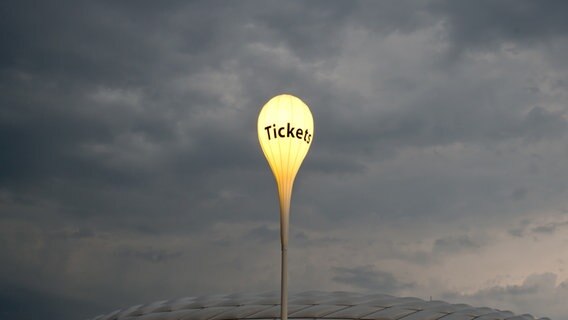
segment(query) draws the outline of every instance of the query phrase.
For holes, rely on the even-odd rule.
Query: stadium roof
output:
[[[452,304],[441,301],[426,301],[421,299],[408,297],[398,297],[382,294],[362,294],[342,292],[335,292],[331,293],[310,291],[289,296],[289,319],[305,319],[386,320],[519,320],[536,320],[533,316],[527,314],[521,315],[516,315],[509,311],[503,311],[484,307],[480,308],[462,304]],[[148,304],[134,306],[96,317],[91,320],[224,320],[247,319],[262,320],[267,319],[280,319],[279,295],[274,292],[264,294],[245,294],[215,295],[183,298],[172,300],[159,301]],[[551,320],[545,317],[538,320]]]

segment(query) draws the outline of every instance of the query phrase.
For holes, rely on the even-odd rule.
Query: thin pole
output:
[[[282,245],[281,258],[281,268],[282,272],[281,273],[281,320],[287,320],[287,305],[288,307],[287,298],[287,248]]]
[[[287,320],[288,316],[288,301],[287,297],[288,293],[287,269],[287,258],[288,236],[289,214],[289,202],[287,203],[281,204],[280,220],[281,224],[281,290],[281,320]]]

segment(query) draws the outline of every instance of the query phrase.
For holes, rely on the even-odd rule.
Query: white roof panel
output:
[[[327,292],[310,291],[289,296],[289,320],[430,320],[551,320],[547,318],[536,319],[530,315],[515,315],[509,311],[504,311],[488,308],[478,308],[463,304],[452,304],[441,301],[427,301],[410,297],[397,297],[381,294],[365,294],[341,292],[325,293]],[[92,320],[252,320],[276,320],[280,318],[279,294],[275,293],[265,293],[261,294],[246,294],[214,295],[184,298],[134,306],[90,319]]]

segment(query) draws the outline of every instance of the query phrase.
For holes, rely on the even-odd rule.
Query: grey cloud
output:
[[[547,224],[549,225],[544,225],[535,227],[530,230],[534,232],[537,233],[550,234],[555,232],[556,228],[556,225],[554,224]]]
[[[562,113],[554,113],[549,111],[544,108],[538,106],[531,109],[526,116],[522,124],[523,130],[526,134],[526,138],[532,140],[539,140],[545,138],[563,137],[568,129],[568,122],[563,117]]]
[[[401,251],[397,251],[391,252],[392,258],[398,259],[404,261],[406,261],[418,265],[425,265],[435,263],[440,261],[440,257],[436,255],[429,251],[416,250],[411,252]]]
[[[283,2],[189,2],[117,1],[44,3],[14,0],[0,14],[0,28],[4,41],[0,60],[0,227],[25,226],[3,235],[0,255],[12,258],[10,264],[1,266],[2,274],[22,283],[42,273],[41,287],[53,295],[65,291],[81,295],[75,284],[89,280],[68,270],[72,252],[100,258],[100,269],[92,270],[89,278],[121,277],[125,271],[113,260],[149,262],[142,264],[158,274],[177,261],[190,258],[188,253],[153,243],[157,236],[191,237],[219,223],[252,222],[255,227],[242,237],[244,247],[278,239],[277,197],[273,179],[258,147],[254,123],[261,105],[275,93],[289,92],[304,98],[315,115],[317,136],[295,185],[294,206],[299,212],[291,238],[298,247],[320,246],[333,251],[363,224],[375,223],[405,229],[428,222],[452,229],[467,215],[481,225],[489,215],[498,221],[564,206],[567,188],[564,142],[566,135],[564,54],[560,41],[548,46],[547,41],[566,40],[565,3],[418,1],[349,2],[343,1]],[[486,243],[467,235],[436,239],[432,251],[394,248],[386,251],[401,263],[419,264],[478,250]],[[355,283],[356,288],[396,290],[413,287],[412,281],[400,282],[395,275],[365,267],[334,268],[335,284]],[[223,250],[234,244],[221,235],[212,250],[207,243],[195,243],[204,270],[219,274],[228,260],[244,269],[242,262]],[[247,289],[214,278],[211,283],[194,276],[185,288],[216,290]],[[532,224],[511,228],[512,236],[556,231],[561,226]],[[120,246],[102,254],[90,242],[118,242]],[[141,298],[127,288],[112,296],[118,302]],[[93,299],[104,300],[112,281],[101,281]],[[325,230],[346,229],[341,238],[323,235]],[[14,304],[35,293],[29,290],[9,301]],[[265,259],[257,258],[254,271],[268,268]],[[561,59],[553,60],[548,51],[557,46]],[[260,287],[270,281],[243,279]],[[514,43],[512,52],[501,48],[501,44]],[[133,283],[148,283],[132,274]],[[307,287],[316,279],[300,279]],[[141,241],[135,246],[125,246],[132,239]]]
[[[472,239],[467,235],[462,235],[458,236],[451,236],[443,238],[436,239],[433,246],[433,253],[453,254],[465,252],[469,252],[478,250],[482,245]]]
[[[422,266],[443,264],[446,258],[451,257],[455,257],[462,254],[477,253],[485,247],[490,245],[493,241],[483,234],[472,235],[466,234],[460,235],[450,235],[434,239],[431,249],[421,248],[418,242],[409,244],[401,243],[386,242],[388,253],[383,256],[383,258],[395,259]]]
[[[519,228],[512,228],[514,229],[509,229],[508,232],[511,235],[515,237],[523,237],[524,233],[524,230]]]
[[[330,236],[314,236],[308,231],[293,232],[293,241],[292,245],[299,247],[310,247],[314,246],[323,247],[332,247],[337,245],[344,244],[347,240],[340,237]]]
[[[246,234],[245,238],[261,242],[265,242],[269,241],[269,242],[278,240],[279,238],[280,230],[277,228],[271,228],[265,225],[258,227],[251,230]]]
[[[528,191],[525,187],[520,187],[518,188],[517,188],[512,192],[511,197],[515,200],[522,200],[526,198]]]
[[[545,108],[526,106],[521,100],[519,106],[501,105],[490,100],[506,98],[495,89],[499,86],[491,80],[475,80],[467,86],[461,85],[459,80],[455,80],[448,74],[446,78],[438,84],[435,80],[430,80],[425,86],[425,91],[415,97],[416,101],[400,105],[387,111],[369,101],[361,100],[356,102],[365,106],[366,111],[349,115],[359,125],[355,126],[341,118],[324,119],[330,122],[326,125],[334,129],[322,128],[322,143],[339,155],[329,160],[339,170],[345,166],[342,156],[346,149],[351,159],[352,173],[364,172],[365,166],[360,164],[370,161],[379,161],[391,158],[403,150],[414,147],[423,148],[452,145],[456,143],[479,144],[487,147],[504,142],[513,143],[517,140],[533,143],[545,140],[565,138],[568,125],[562,113],[549,111]],[[314,164],[323,169],[327,166],[324,159],[316,158]],[[503,86],[517,86],[513,81]],[[469,100],[464,100],[465,95],[473,98]],[[472,79],[460,79],[468,83]],[[412,91],[404,94],[412,97]]]
[[[67,297],[46,292],[32,288],[25,287],[16,284],[3,282],[0,286],[0,315],[2,318],[18,320],[31,319],[40,317],[46,319],[81,319],[87,314],[95,314],[104,308],[111,308],[114,306],[73,298]]]
[[[568,297],[568,290],[566,290],[566,282],[557,283],[558,276],[553,273],[545,273],[541,274],[534,274],[527,276],[521,285],[496,286],[480,290],[472,294],[462,294],[449,292],[444,294],[442,298],[452,301],[465,301],[469,304],[490,306],[497,305],[501,308],[507,308],[517,310],[517,312],[527,312],[530,308],[545,302],[546,307],[541,309],[539,314],[532,313],[533,315],[542,317],[546,316],[552,319],[559,319],[563,317],[564,303],[566,297]]]
[[[294,247],[324,246],[336,245],[344,242],[344,240],[338,237],[320,236],[314,236],[308,231],[297,231],[291,230],[290,239],[290,245]],[[250,240],[261,243],[279,241],[280,237],[280,231],[279,227],[272,227],[265,225],[263,225],[252,229],[246,233],[243,237],[246,240]]]
[[[506,231],[512,236],[517,237],[523,237],[526,233],[532,222],[532,221],[527,219],[523,219],[516,227],[510,228]]]
[[[129,248],[124,248],[117,250],[116,254],[121,257],[128,258],[134,258],[139,259],[153,263],[162,263],[167,261],[176,259],[182,256],[182,252],[177,251],[173,252],[167,250],[161,249],[147,248],[143,249]]]
[[[404,282],[396,279],[394,275],[388,272],[377,270],[371,266],[362,266],[353,268],[339,267],[332,268],[335,274],[333,280],[339,283],[345,284],[367,290],[370,290],[378,292],[395,293],[400,290],[411,288],[416,285],[414,283]]]
[[[451,94],[437,95],[424,97],[431,100],[423,101],[406,110],[399,110],[397,114],[384,117],[384,123],[378,126],[380,131],[373,135],[389,140],[398,140],[400,146],[405,144],[425,146],[432,145],[445,145],[460,141],[491,143],[501,140],[510,140],[520,138],[530,142],[551,138],[560,138],[564,136],[568,127],[568,123],[563,117],[561,113],[553,113],[541,107],[533,107],[526,114],[518,113],[513,109],[503,110],[494,114],[495,118],[484,118],[495,111],[490,109],[494,107],[503,108],[498,106],[480,106],[481,101],[459,102],[460,98]],[[464,94],[474,95],[477,90],[493,95],[493,88],[480,83],[478,88],[456,88],[457,92],[464,90]],[[463,109],[455,109],[454,104],[461,103]]]
[[[556,221],[542,224],[537,222],[525,220],[520,223],[518,227],[510,228],[508,231],[509,234],[515,237],[523,237],[529,235],[551,235],[556,233],[560,229],[568,225],[568,221]]]
[[[71,239],[82,239],[91,238],[96,236],[96,233],[92,229],[84,227],[78,227],[80,228],[75,228],[62,230],[51,233],[54,238],[58,238],[66,240]]]
[[[554,222],[543,225],[536,226],[532,228],[531,229],[532,232],[540,234],[551,234],[555,233],[557,229],[561,227],[568,226],[568,221],[565,221],[561,222]]]
[[[564,1],[552,1],[544,5],[530,1],[477,1],[473,3],[467,3],[451,1],[433,1],[431,9],[443,16],[445,21],[449,26],[450,36],[457,50],[464,51],[472,49],[492,50],[507,42],[511,42],[521,46],[536,43],[543,43],[565,37],[568,25],[560,13],[568,9]]]
[[[410,3],[386,2],[381,4],[315,3],[306,8],[298,4],[286,4],[279,13],[247,4],[220,6],[214,10],[201,3],[176,3],[158,8],[146,3],[130,11],[127,5],[104,3],[82,10],[73,6],[65,9],[76,14],[51,9],[58,24],[45,30],[51,38],[57,36],[63,47],[76,48],[87,42],[86,50],[70,51],[64,54],[80,57],[86,70],[62,66],[62,72],[73,70],[83,76],[99,71],[110,75],[85,79],[83,88],[75,81],[71,84],[57,79],[73,79],[74,74],[58,73],[55,81],[56,92],[71,93],[63,100],[43,80],[57,71],[51,69],[33,68],[14,63],[11,68],[28,74],[31,80],[19,79],[13,72],[10,85],[23,93],[33,89],[48,112],[41,113],[28,106],[26,117],[20,110],[26,105],[20,98],[13,101],[10,114],[19,115],[21,124],[5,117],[2,136],[3,162],[8,164],[3,181],[12,188],[18,183],[22,185],[18,192],[31,192],[29,184],[36,186],[33,197],[59,198],[63,207],[78,207],[89,200],[92,215],[111,211],[143,216],[160,209],[141,198],[142,205],[120,204],[122,197],[113,200],[114,191],[106,198],[101,190],[121,190],[132,194],[141,190],[142,185],[177,185],[168,194],[176,194],[175,189],[185,188],[191,199],[216,201],[220,197],[209,178],[221,170],[254,170],[262,164],[253,136],[242,139],[234,134],[250,127],[256,111],[271,90],[265,84],[298,90],[318,105],[329,106],[329,110],[321,110],[321,151],[314,150],[311,161],[306,162],[306,170],[333,174],[341,172],[348,174],[364,173],[368,159],[390,156],[406,146],[443,145],[484,136],[498,136],[502,125],[514,127],[513,114],[497,120],[489,127],[478,127],[484,121],[482,108],[478,117],[444,106],[457,104],[463,95],[475,94],[465,90],[448,99],[436,94],[426,99],[427,109],[418,104],[392,113],[363,114],[356,128],[334,115],[334,111],[355,103],[368,103],[352,94],[338,101],[333,83],[327,80],[310,81],[319,61],[340,55],[344,28],[359,26],[387,34],[400,31],[409,32],[431,21],[425,6]],[[215,73],[234,75],[241,88],[232,104],[252,104],[230,117],[199,117],[213,110],[226,110],[229,106],[221,98],[223,87],[215,88],[214,80],[206,89],[189,86],[185,92],[176,92],[168,85],[186,76],[190,85],[201,79],[192,75]],[[551,114],[535,108],[524,123],[532,129],[531,137],[545,137],[561,132],[562,123]],[[106,106],[101,102],[86,101],[85,94],[103,87],[118,92],[139,91],[143,96],[133,109],[119,101]],[[255,51],[243,44],[260,43],[272,48],[277,42],[276,38],[283,42],[283,52]],[[22,44],[32,43],[35,36],[22,22],[15,22]],[[77,196],[81,203],[75,203],[65,195],[82,192],[70,186],[77,182],[92,187]],[[110,37],[82,37],[81,32],[102,32],[116,26]],[[45,50],[56,50],[49,42],[41,41],[34,44]],[[397,18],[379,19],[364,14],[373,12]],[[60,25],[76,24],[75,28],[59,34]],[[170,205],[164,210],[179,213],[183,206]],[[54,181],[60,185],[60,194],[54,194],[50,186]],[[108,15],[107,27],[95,18],[100,15]],[[254,187],[259,180],[250,177],[246,185]],[[331,28],[320,28],[331,19],[335,22]],[[131,154],[131,159],[121,160],[121,152]],[[179,20],[180,11],[192,17]],[[119,66],[122,57],[128,57],[129,62]],[[153,37],[152,34],[172,34],[168,37]],[[203,12],[216,12],[206,20]],[[301,16],[303,23],[289,23]],[[246,37],[241,31],[251,29],[252,33]],[[18,54],[38,51],[19,49]],[[156,156],[142,151],[153,148]],[[15,12],[25,11],[25,7],[14,7]],[[157,10],[164,20],[150,13]],[[148,62],[158,55],[162,60]],[[44,60],[45,64],[53,66],[55,62]],[[167,62],[184,67],[172,68]],[[34,62],[38,58],[31,56],[26,59]],[[189,143],[182,142],[186,137],[192,137]],[[95,193],[100,199],[88,199]],[[295,59],[304,66],[294,66]],[[439,119],[442,114],[451,121]],[[173,34],[163,31],[176,29]],[[150,36],[139,37],[149,31]],[[170,44],[181,43],[181,48]],[[174,202],[183,203],[178,197]]]

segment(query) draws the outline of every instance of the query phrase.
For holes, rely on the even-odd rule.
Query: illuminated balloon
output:
[[[283,94],[273,98],[266,103],[260,112],[258,120],[258,135],[261,147],[273,173],[277,184],[280,206],[282,257],[281,320],[287,320],[287,261],[288,227],[290,207],[293,184],[297,173],[306,155],[313,140],[314,134],[313,118],[308,106],[298,98],[291,95]]]
[[[298,98],[287,94],[283,94],[275,97],[266,103],[259,114],[258,123],[258,134],[260,143],[265,156],[275,177],[278,189],[282,214],[289,214],[290,203],[293,185],[296,175],[304,159],[313,140],[314,132],[312,115],[307,105]]]

